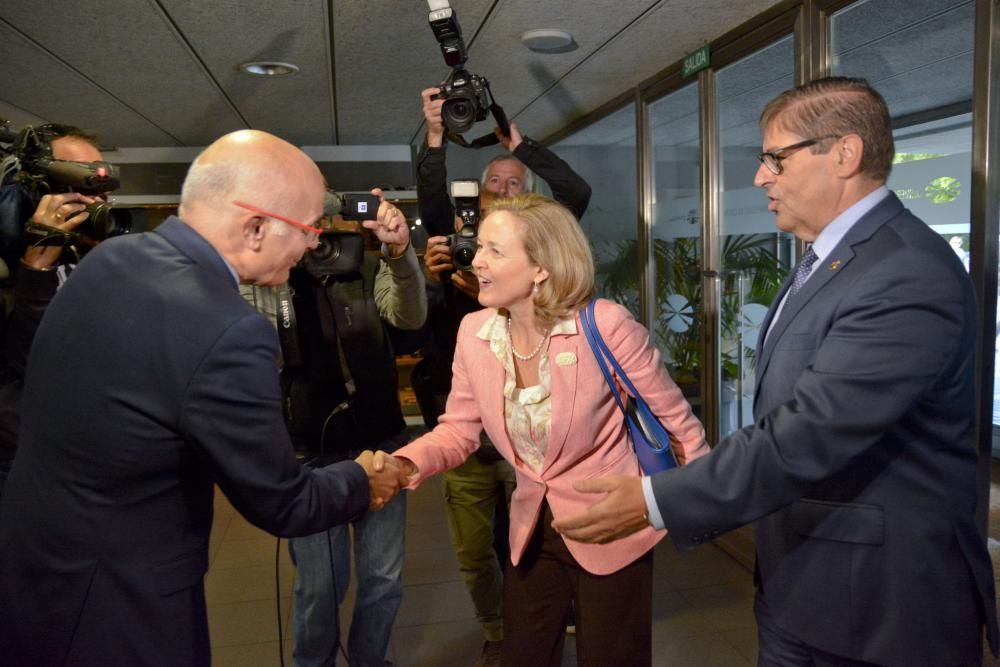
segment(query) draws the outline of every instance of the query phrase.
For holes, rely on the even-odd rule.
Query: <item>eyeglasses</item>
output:
[[[322,229],[270,212],[264,210],[240,201],[232,201],[234,205],[258,214],[262,216],[276,219],[294,226],[306,232],[317,234],[323,233]]]
[[[806,140],[768,152],[764,152],[756,156],[759,161],[770,171],[775,175],[779,175],[783,173],[782,161],[801,149],[809,147],[827,139],[834,138],[839,138],[839,135],[827,135]]]

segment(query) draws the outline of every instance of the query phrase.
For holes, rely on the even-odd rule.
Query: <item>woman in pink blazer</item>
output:
[[[651,549],[666,533],[648,526],[624,539],[608,544],[586,544],[564,539],[551,529],[553,518],[577,514],[593,504],[593,497],[573,490],[573,481],[612,474],[642,475],[621,414],[582,331],[579,315],[594,293],[594,270],[589,245],[573,215],[561,205],[539,195],[522,195],[494,203],[480,226],[474,268],[480,283],[479,302],[487,308],[467,316],[460,327],[446,412],[435,429],[394,453],[410,477],[410,489],[436,473],[458,466],[478,447],[481,428],[516,470],[517,482],[510,509],[510,560],[505,577],[503,665],[560,665],[567,608],[575,599],[578,660],[584,664],[642,665],[651,661]],[[675,383],[671,380],[647,332],[622,306],[601,299],[596,306],[596,325],[621,366],[670,433],[677,458],[684,463],[708,452],[703,428]]]

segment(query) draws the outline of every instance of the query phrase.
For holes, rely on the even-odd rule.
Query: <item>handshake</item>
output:
[[[377,511],[381,509],[403,488],[409,483],[410,476],[417,471],[413,463],[406,459],[397,458],[383,451],[374,452],[366,450],[354,460],[363,467],[368,477],[370,494],[369,511]]]

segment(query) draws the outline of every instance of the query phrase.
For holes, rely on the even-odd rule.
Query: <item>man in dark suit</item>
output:
[[[218,484],[236,508],[255,525],[280,536],[307,535],[356,518],[390,498],[398,480],[371,475],[371,453],[322,469],[304,469],[296,461],[282,417],[275,329],[238,294],[238,282],[268,285],[286,281],[291,268],[318,239],[314,225],[323,213],[324,180],[315,164],[297,148],[264,132],[240,131],[216,141],[195,160],[184,183],[179,211],[153,232],[109,239],[90,253],[52,301],[34,340],[26,371],[19,447],[0,507],[0,661],[21,665],[208,665],[211,659],[203,585],[213,507],[213,485]]]
[[[894,153],[889,114],[883,99],[861,79],[827,78],[787,91],[768,104],[761,117],[764,151],[754,184],[765,188],[779,228],[811,244],[764,320],[757,356],[755,423],[723,439],[713,452],[690,465],[633,482],[616,478],[582,481],[581,488],[608,495],[585,514],[556,522],[557,528],[576,540],[609,541],[649,523],[668,529],[675,544],[687,549],[757,519],[756,613],[759,632],[759,665],[962,665],[981,661],[983,625],[994,653],[998,650],[993,577],[985,541],[975,525],[976,481],[974,366],[976,315],[973,290],[964,268],[944,239],[911,214],[885,186]]]

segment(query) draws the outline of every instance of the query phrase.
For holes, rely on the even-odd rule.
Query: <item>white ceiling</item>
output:
[[[420,90],[441,81],[448,71],[427,22],[427,3],[420,0],[0,0],[0,58],[4,72],[0,93],[0,117],[13,121],[14,127],[46,121],[71,123],[97,133],[105,146],[116,148],[202,146],[228,131],[249,127],[271,131],[301,146],[409,144],[422,140]],[[539,138],[551,134],[776,3],[769,0],[452,0],[469,47],[468,69],[489,79],[498,102],[526,133]],[[559,28],[572,32],[579,47],[572,52],[546,55],[530,52],[519,44],[520,33],[533,28]],[[238,64],[261,59],[297,63],[301,72],[288,77],[262,79],[240,73]],[[489,130],[485,123],[475,133]]]

